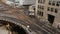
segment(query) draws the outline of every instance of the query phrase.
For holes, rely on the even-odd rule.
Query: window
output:
[[[49,6],[47,10],[50,11],[50,7]]]
[[[39,12],[40,14],[41,16],[41,11]]]
[[[38,13],[37,14],[41,16],[43,16],[43,12],[42,11],[38,11]]]
[[[44,10],[44,6],[41,6],[41,9]]]
[[[50,7],[52,8],[48,7],[47,11],[49,11],[57,13],[58,11],[58,9],[54,8]]]
[[[15,6],[18,6],[18,4],[15,4]]]
[[[57,6],[59,6],[60,5],[60,1],[57,1],[56,7]]]
[[[49,5],[51,5],[51,1],[49,1]]]
[[[33,10],[35,11],[35,6],[33,6]]]
[[[40,0],[38,0],[38,3],[40,3]]]
[[[38,0],[38,3],[40,3],[44,4],[45,2],[45,0]]]
[[[38,7],[39,10],[41,8],[39,4]]]
[[[43,3],[45,3],[45,0],[43,0]]]
[[[55,13],[57,13],[58,9],[55,9]]]
[[[41,12],[41,16],[43,16],[43,12]]]
[[[54,10],[54,8],[51,8],[51,12],[55,11]]]
[[[54,2],[53,0],[52,5],[55,5],[55,1]]]
[[[37,14],[40,15],[41,15],[41,11],[38,11]]]
[[[42,3],[42,0],[40,0],[40,3]]]
[[[40,9],[44,10],[44,6],[38,5],[38,9]]]
[[[31,13],[30,10],[29,13]]]

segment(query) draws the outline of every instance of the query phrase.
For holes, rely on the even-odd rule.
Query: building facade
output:
[[[40,20],[40,19],[44,21],[49,21],[50,25],[51,23],[53,27],[57,28],[58,26],[59,24],[60,26],[60,0],[36,0],[36,9],[35,13],[36,17]]]
[[[37,0],[1,0],[5,3],[8,4],[12,4],[23,5],[30,5],[35,4],[35,1]]]
[[[35,6],[36,8],[35,4],[30,6],[29,7],[29,16],[31,17],[35,17],[35,8],[36,10]]]

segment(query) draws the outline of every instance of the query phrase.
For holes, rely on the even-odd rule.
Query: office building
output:
[[[36,10],[35,15],[39,20],[48,21],[53,27],[57,28],[58,26],[59,24],[60,26],[60,0],[36,0]]]

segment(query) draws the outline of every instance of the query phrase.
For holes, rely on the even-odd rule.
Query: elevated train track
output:
[[[28,28],[35,32],[37,32],[33,34],[35,34],[37,33],[38,34],[56,34],[54,33],[60,34],[60,32],[56,32],[54,31],[52,32],[50,28],[42,23],[41,23],[35,19],[33,19],[28,16],[27,16],[24,14],[25,8],[14,8],[9,6],[4,3],[2,3],[4,7],[3,8],[5,7],[8,9],[4,9],[0,10],[0,20],[7,21],[13,23],[22,27],[23,27],[23,29],[27,29],[26,28],[27,25],[31,26]],[[28,31],[29,30],[25,31],[28,32]],[[30,34],[30,32],[28,33]],[[7,6],[8,7],[6,7],[6,6]],[[23,25],[24,26],[22,26],[22,25]],[[24,27],[25,27],[25,28],[24,28]]]

